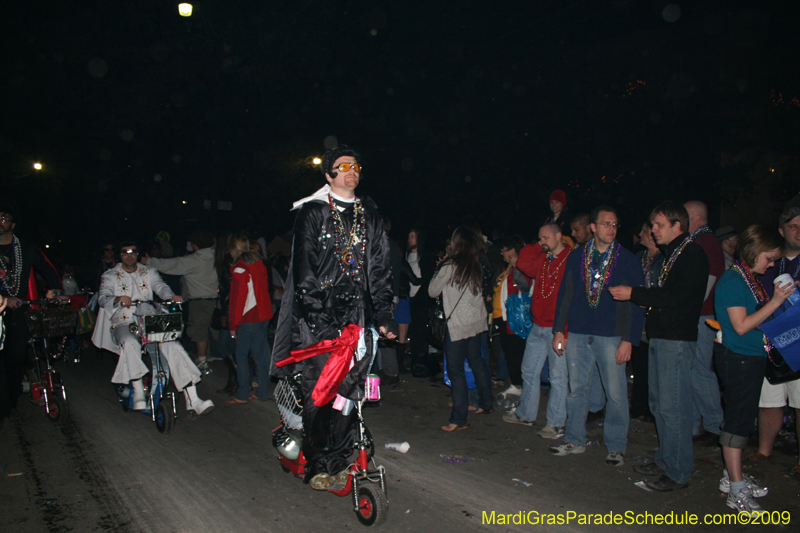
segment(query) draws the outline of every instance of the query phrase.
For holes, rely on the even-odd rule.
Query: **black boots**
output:
[[[217,390],[217,393],[224,393],[233,396],[236,392],[238,388],[237,369],[233,355],[228,355],[225,359],[225,363],[228,368],[228,379],[227,383],[223,389]]]

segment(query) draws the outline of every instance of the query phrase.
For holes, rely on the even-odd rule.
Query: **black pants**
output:
[[[3,349],[0,353],[0,419],[10,416],[11,409],[16,407],[17,401],[22,392],[21,385],[25,370],[26,355],[28,335],[28,329],[21,310],[10,310],[5,313],[3,320],[6,327],[6,336]]]
[[[349,458],[352,455],[357,431],[357,413],[355,406],[347,416],[340,411],[333,409],[333,401],[321,407],[315,407],[312,393],[319,377],[317,368],[311,367],[303,375],[302,390],[304,406],[303,418],[304,430],[303,453],[307,462],[304,482],[308,483],[316,474],[325,472],[333,476],[346,469],[350,462]]]
[[[428,317],[431,300],[427,295],[418,294],[410,300],[411,317],[412,321],[409,327],[409,342],[408,346],[412,354],[415,356],[428,353],[427,330],[429,317]]]
[[[501,319],[497,319],[502,323],[499,326],[500,340],[506,359],[509,377],[509,381],[515,386],[522,387],[523,383],[521,372],[521,366],[524,355],[526,340],[512,333],[508,333],[507,323]]]

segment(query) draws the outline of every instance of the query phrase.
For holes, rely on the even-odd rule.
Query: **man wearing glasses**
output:
[[[341,146],[324,154],[321,169],[327,184],[313,195],[294,203],[298,213],[294,226],[291,268],[288,274],[274,342],[272,375],[283,377],[301,372],[304,403],[303,423],[305,430],[303,453],[307,461],[305,481],[317,490],[325,490],[345,484],[356,431],[356,409],[349,410],[332,401],[322,400],[317,404],[313,397],[315,390],[326,385],[321,375],[331,357],[329,352],[297,362],[291,351],[304,349],[319,342],[344,338],[343,329],[348,326],[375,327],[390,339],[396,338],[397,326],[393,319],[393,295],[389,245],[384,231],[383,220],[374,202],[368,197],[358,198],[354,192],[362,176],[358,153],[345,146]],[[337,390],[344,398],[357,399],[362,394],[370,357],[349,357],[355,365],[341,381],[327,384],[329,390]]]
[[[632,302],[648,309],[646,331],[649,342],[649,383],[650,405],[656,424],[659,440],[659,447],[652,463],[634,466],[634,470],[641,474],[659,478],[645,482],[648,487],[656,491],[665,492],[685,488],[694,469],[692,431],[693,422],[692,369],[698,334],[698,323],[705,297],[709,273],[709,261],[702,247],[694,242],[689,232],[689,214],[684,206],[667,201],[657,206],[650,215],[655,240],[664,252],[665,260],[656,286],[649,288],[612,285],[609,289],[615,300]]]
[[[0,421],[10,415],[10,410],[16,406],[17,399],[21,395],[28,336],[28,329],[22,311],[21,300],[39,298],[34,271],[43,277],[49,289],[46,294],[46,298],[55,298],[55,290],[61,289],[61,282],[56,270],[37,246],[21,239],[14,234],[16,223],[16,209],[12,202],[3,199],[0,203],[0,295],[5,297],[7,308],[4,317],[6,332],[4,347],[0,351]]]
[[[111,381],[116,384],[131,384],[133,391],[133,410],[143,410],[147,408],[142,379],[148,371],[141,358],[141,344],[138,336],[130,331],[129,326],[133,322],[137,306],[133,301],[151,301],[155,293],[163,300],[182,301],[161,278],[156,269],[138,263],[138,245],[133,241],[123,241],[119,247],[121,263],[104,273],[101,279],[98,302],[100,309],[92,340],[96,347],[108,350],[120,356]],[[170,369],[170,375],[177,389],[184,391],[187,411],[193,411],[199,415],[208,414],[215,407],[211,400],[199,400],[195,387],[202,375],[178,341],[161,343],[160,350]]]
[[[567,418],[564,444],[549,448],[556,457],[585,452],[586,442],[586,421],[589,405],[589,391],[593,369],[597,363],[602,384],[606,394],[606,413],[603,428],[603,439],[608,451],[605,462],[608,466],[618,467],[623,465],[627,444],[629,413],[625,364],[630,360],[632,347],[639,343],[644,322],[644,311],[631,303],[615,302],[608,290],[609,287],[622,284],[636,286],[644,284],[643,274],[639,261],[616,240],[619,224],[616,210],[609,206],[601,206],[592,211],[590,228],[595,236],[568,256],[555,310],[552,346],[557,355],[565,355],[568,373],[569,391],[566,402]]]

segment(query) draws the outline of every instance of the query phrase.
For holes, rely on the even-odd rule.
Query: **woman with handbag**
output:
[[[767,495],[767,489],[758,485],[753,477],[742,473],[742,453],[754,428],[753,422],[757,416],[761,387],[767,362],[766,337],[757,329],[796,290],[793,284],[778,285],[771,300],[766,293],[759,278],[783,253],[783,239],[777,231],[760,225],[752,225],[741,234],[737,250],[739,259],[722,275],[715,289],[715,311],[722,335],[722,342],[715,345],[714,358],[724,400],[724,420],[720,437],[726,469],[719,488],[728,494],[727,504],[730,508],[756,516],[764,512],[754,498]]]
[[[441,427],[442,431],[450,432],[467,428],[468,392],[464,364],[466,359],[473,370],[479,396],[479,408],[475,414],[487,414],[493,412],[493,400],[490,377],[481,356],[481,334],[488,329],[488,318],[482,290],[483,270],[479,256],[484,246],[475,233],[459,226],[454,232],[452,238],[452,249],[430,281],[428,295],[433,298],[442,295],[446,324],[446,331],[444,347],[447,355],[447,371],[450,379],[453,404],[449,423]]]

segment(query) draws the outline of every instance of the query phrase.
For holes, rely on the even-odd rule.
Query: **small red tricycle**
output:
[[[354,402],[357,410],[358,426],[358,435],[354,448],[357,452],[357,457],[349,467],[349,475],[343,488],[329,491],[338,496],[353,495],[354,510],[359,521],[365,526],[377,526],[385,521],[388,508],[387,490],[384,465],[376,465],[374,458],[374,443],[364,423],[362,408],[365,399]],[[281,466],[285,472],[290,472],[302,479],[305,475],[305,466],[307,462],[302,453],[303,431],[303,413],[301,388],[301,377],[297,375],[280,380],[275,389],[274,396],[282,418],[280,426],[273,430],[273,444],[278,451]],[[368,382],[367,398],[376,397],[370,394]]]
[[[68,416],[69,410],[65,388],[59,371],[53,368],[51,361],[60,358],[64,350],[64,343],[67,336],[74,335],[76,328],[77,310],[63,306],[69,305],[70,300],[29,300],[20,302],[28,306],[23,313],[29,330],[30,366],[28,373],[29,392],[34,403],[43,405],[50,420],[57,423]]]

